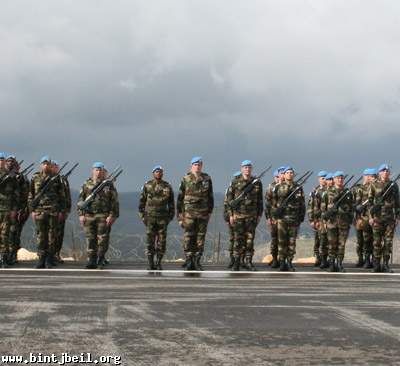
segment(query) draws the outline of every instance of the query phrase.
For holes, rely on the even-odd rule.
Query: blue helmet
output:
[[[157,165],[153,167],[152,172],[153,173],[158,170],[159,171],[163,171],[163,169],[161,165]]]
[[[333,178],[333,174],[328,172],[326,176],[325,175],[325,180],[332,180]]]
[[[386,163],[381,164],[378,168],[378,172],[380,172],[384,170],[390,170],[390,166]]]
[[[341,176],[344,177],[345,175],[343,171],[337,171],[333,173],[333,178]]]
[[[324,177],[325,178],[328,173],[328,172],[323,170],[318,173],[318,177]]]
[[[40,161],[41,165],[42,164],[46,162],[50,163],[51,162],[51,158],[48,156],[46,155],[42,157]]]
[[[105,165],[101,162],[95,162],[94,164],[93,162],[92,168],[97,169],[95,168],[100,169],[104,169],[105,167]]]
[[[202,163],[203,161],[202,157],[198,156],[194,157],[191,160],[191,165],[198,163]]]
[[[242,161],[241,165],[242,167],[247,166],[251,166],[253,165],[251,160],[246,160]]]

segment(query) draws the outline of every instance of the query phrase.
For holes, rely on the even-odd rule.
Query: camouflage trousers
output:
[[[373,232],[373,257],[377,259],[381,259],[382,257],[387,259],[391,256],[393,248],[393,240],[396,224],[393,220],[392,222],[380,222],[374,223],[372,228]]]
[[[356,220],[356,236],[357,238],[356,251],[359,256],[369,255],[373,253],[373,231],[371,227],[368,222],[368,218],[363,218],[365,219],[360,219]]]
[[[184,233],[183,246],[184,252],[188,255],[193,255],[197,253],[201,255],[204,251],[205,240],[207,231],[208,222],[208,218],[196,217],[198,218],[189,217],[185,217],[183,223]]]
[[[11,224],[11,220],[8,211],[0,211],[0,255],[2,255],[7,254],[9,249],[10,243],[9,238],[9,233]]]
[[[254,244],[255,232],[257,225],[257,218],[253,217],[248,217],[246,218],[235,218],[234,227],[233,225],[234,235],[234,245],[233,252],[234,256],[253,256],[254,252]]]
[[[66,220],[62,220],[59,224],[57,230],[57,236],[56,240],[55,253],[59,254],[61,250],[63,245],[64,237],[65,230]]]
[[[347,239],[349,234],[350,226],[351,225],[343,223],[335,226],[329,226],[327,234],[328,242],[328,253],[330,257],[334,257],[340,259],[338,260],[343,260],[345,255],[345,247]]]
[[[271,226],[270,227],[271,242],[270,247],[270,252],[273,257],[278,257],[278,226],[276,222],[272,222]]]
[[[56,213],[43,211],[41,212],[36,212],[35,222],[37,238],[37,243],[38,255],[41,256],[48,254],[53,255],[55,254],[55,250],[57,234],[58,220],[58,214]]]
[[[283,260],[288,259],[292,260],[294,258],[296,251],[296,242],[298,231],[299,225],[294,223],[288,222],[284,220],[278,220],[277,226],[278,234],[278,256],[280,261]]]
[[[228,250],[230,255],[232,256],[233,255],[234,247],[234,231],[232,226],[228,223],[229,239],[229,246]]]
[[[318,230],[314,231],[314,255],[315,257],[322,256],[327,256],[328,254],[328,241],[327,234],[325,230]]]
[[[84,229],[86,238],[87,246],[87,250],[88,256],[95,254],[99,256],[104,255],[108,251],[111,228],[106,223],[106,219],[108,215],[104,214],[86,214],[85,216],[86,220],[84,225]]]
[[[146,251],[146,255],[152,255],[156,254],[163,255],[165,254],[166,248],[167,228],[169,223],[169,219],[165,218],[147,217],[145,221],[146,221],[146,232],[147,242]]]
[[[9,236],[10,250],[11,251],[12,250],[16,251],[20,249],[21,247],[21,236],[23,228],[27,220],[27,216],[21,220],[16,220],[10,224]]]

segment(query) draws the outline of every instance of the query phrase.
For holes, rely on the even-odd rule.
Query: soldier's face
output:
[[[275,176],[274,179],[275,182],[278,183],[280,182],[280,180],[279,176]]]
[[[9,170],[13,168],[14,164],[14,161],[12,160],[7,160],[6,163],[7,170],[8,168]]]
[[[163,171],[161,170],[156,170],[153,174],[154,178],[158,180],[162,178],[163,176]]]
[[[42,171],[43,172],[47,174],[51,173],[51,165],[50,163],[45,161],[46,162],[41,163],[41,167]]]
[[[279,176],[279,180],[280,182],[284,182],[285,180],[285,174],[284,173],[280,173]]]
[[[327,187],[332,187],[334,183],[332,179],[328,179],[330,180],[326,180],[326,183]]]
[[[334,177],[334,182],[335,186],[340,187],[342,187],[344,182],[344,177],[342,176],[337,176],[339,177]]]
[[[0,168],[6,168],[6,160],[4,159],[0,159]]]
[[[382,181],[386,181],[389,180],[390,174],[390,170],[385,169],[385,170],[380,171],[379,174],[380,178]]]
[[[319,183],[321,187],[326,186],[326,181],[324,177],[319,177]]]
[[[250,176],[252,171],[252,166],[250,165],[246,165],[241,168],[242,175],[246,176]]]
[[[191,169],[192,173],[200,173],[202,171],[203,163],[199,162],[200,163],[196,163],[192,164]]]
[[[102,179],[104,176],[104,169],[100,168],[93,168],[92,172],[92,176],[95,180]]]
[[[288,171],[284,173],[285,180],[290,181],[292,181],[294,176],[294,172],[292,170],[288,170]]]
[[[58,165],[54,165],[53,163],[52,168],[52,170],[54,174],[57,174],[58,173],[60,169]]]

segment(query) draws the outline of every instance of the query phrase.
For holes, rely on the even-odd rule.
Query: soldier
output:
[[[325,178],[326,185],[326,189],[330,188],[334,186],[333,173],[329,173],[329,171]]]
[[[225,193],[224,200],[224,221],[227,223],[229,232],[229,246],[228,250],[229,252],[230,260],[229,264],[227,268],[230,269],[233,267],[234,263],[234,253],[233,255],[234,247],[234,232],[233,227],[230,223],[230,215],[228,202],[227,197],[228,188]],[[233,178],[237,177],[241,175],[241,171],[237,171],[239,172],[234,173]]]
[[[9,234],[10,238],[9,242],[10,244],[9,252],[8,257],[8,264],[12,265],[17,263],[17,253],[21,246],[21,235],[23,227],[29,216],[28,202],[29,186],[29,181],[27,177],[23,174],[19,173],[20,167],[14,155],[7,156],[7,166],[9,170],[13,170],[15,173],[15,179],[17,183],[18,197],[19,195],[18,210],[16,219],[11,222]]]
[[[318,174],[318,179],[319,185],[310,193],[307,205],[307,210],[308,218],[310,225],[314,232],[314,246],[313,250],[315,258],[316,258],[314,266],[318,267],[322,264],[321,241],[327,240],[326,236],[323,232],[321,222],[320,211],[318,205],[320,201],[319,197],[326,188],[325,176],[329,173],[325,171],[320,171]]]
[[[357,267],[373,268],[372,262],[373,242],[373,235],[372,228],[369,222],[368,210],[369,208],[367,204],[368,200],[368,193],[370,184],[375,180],[376,173],[376,169],[365,169],[363,173],[363,183],[355,186],[353,192],[356,210],[355,221],[355,226],[357,237],[357,243],[356,250],[358,257]]]
[[[278,230],[278,250],[279,264],[280,271],[295,270],[292,263],[296,250],[296,240],[300,224],[304,221],[305,215],[305,201],[303,188],[293,181],[294,175],[294,170],[290,167],[286,167],[284,171],[285,182],[277,185],[273,192],[273,199],[274,205],[272,209],[272,216],[277,220]],[[286,206],[282,205],[286,198],[294,191],[296,191],[296,193]],[[277,215],[278,210],[282,210],[281,214]]]
[[[244,267],[249,270],[255,270],[252,260],[254,253],[254,243],[255,231],[263,212],[263,191],[261,181],[257,181],[254,185],[253,189],[248,193],[244,197],[235,208],[229,206],[230,223],[234,231],[234,261],[233,270],[238,271],[240,267],[240,259],[243,255],[245,259]],[[239,196],[243,191],[245,187],[256,178],[251,175],[252,171],[252,162],[249,160],[244,160],[241,165],[241,175],[234,178],[227,192],[227,196],[228,204]]]
[[[274,181],[269,184],[265,193],[265,215],[267,222],[267,226],[270,230],[271,240],[270,251],[272,258],[272,260],[269,265],[273,268],[279,268],[278,253],[278,232],[277,223],[272,216],[271,210],[273,206],[273,192],[276,186],[280,183],[284,183],[284,176],[283,172],[285,169],[285,167],[280,167],[274,171]]]
[[[39,260],[37,264],[36,268],[52,268],[55,264],[55,257],[57,234],[57,229],[60,222],[64,219],[65,211],[65,192],[60,178],[55,178],[52,169],[51,160],[48,156],[44,156],[41,160],[41,171],[33,174],[30,184],[28,202],[32,219],[36,226],[38,251]],[[33,204],[37,199],[38,194],[42,195],[37,203]],[[43,192],[45,186],[51,179],[51,182]]]
[[[211,177],[207,174],[202,172],[203,165],[203,161],[201,157],[194,157],[191,161],[191,169],[189,173],[182,178],[177,199],[177,216],[179,224],[184,228],[184,250],[186,258],[185,267],[188,271],[195,269],[199,270],[203,269],[200,262],[203,254],[208,222],[214,207],[214,198]]]
[[[379,178],[373,183],[369,185],[368,198],[370,206],[369,215],[369,222],[373,230],[373,272],[392,272],[389,263],[390,258],[392,254],[393,244],[393,238],[396,226],[400,216],[399,188],[396,182],[390,180],[390,167],[386,164],[382,164],[378,169]],[[381,264],[382,256],[384,262]]]
[[[167,225],[173,220],[175,213],[174,193],[170,184],[163,180],[163,169],[159,164],[152,169],[153,179],[146,182],[142,188],[139,204],[139,214],[147,229],[147,245],[146,252],[148,260],[148,270],[162,270],[161,262],[166,250]],[[156,262],[154,265],[154,257],[156,254]]]
[[[338,171],[333,174],[334,186],[329,188],[323,192],[322,197],[321,208],[322,216],[327,227],[327,231],[329,251],[329,268],[330,272],[337,272],[335,271],[345,272],[343,265],[343,263],[345,252],[345,245],[349,234],[350,226],[353,221],[353,198],[352,193],[348,189],[344,187],[344,174],[342,171]],[[339,206],[336,208],[336,202],[341,199]]]
[[[98,186],[107,178],[104,164],[100,162],[95,162],[92,167],[92,177],[87,179],[81,188],[78,200],[78,212],[80,222],[84,229],[86,238],[88,261],[86,267],[87,269],[104,268],[105,262],[105,255],[108,251],[111,228],[114,223],[119,216],[119,204],[117,191],[113,183],[106,184],[102,190],[98,192],[90,203],[87,209],[83,210],[79,208],[80,206],[93,191]]]
[[[65,227],[66,221],[71,211],[72,204],[70,187],[68,179],[63,175],[59,177],[63,186],[65,197],[65,208],[66,206],[65,214],[62,221],[59,223],[58,227],[56,243],[56,247],[55,258],[56,262],[60,263],[64,263],[60,255],[63,244],[64,238]],[[57,161],[53,160],[52,163],[53,174],[58,174],[60,169],[59,165]]]

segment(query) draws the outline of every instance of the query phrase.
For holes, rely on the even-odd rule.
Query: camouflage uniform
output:
[[[227,224],[228,225],[229,237],[229,246],[228,250],[230,258],[230,263],[227,268],[232,268],[232,267],[234,263],[234,257],[233,253],[234,249],[234,232],[233,228],[230,224],[230,208],[228,204],[227,195],[228,190],[226,190],[224,198],[224,213],[223,211],[224,220]]]
[[[281,270],[293,270],[292,261],[296,252],[296,240],[300,224],[304,221],[305,213],[305,201],[303,188],[294,182],[285,181],[276,185],[273,190],[273,199],[272,216],[277,219],[278,233],[278,253]],[[280,208],[287,197],[298,188],[299,188],[295,194],[284,209],[280,217],[276,217],[276,210]]]
[[[85,211],[79,210],[78,211],[79,216],[85,215],[84,229],[87,243],[87,252],[90,263],[96,263],[96,258],[99,265],[104,265],[105,255],[108,250],[111,228],[106,222],[107,217],[111,217],[115,219],[119,217],[119,207],[118,194],[114,185],[112,184],[107,184],[101,192],[98,193]],[[81,188],[78,200],[78,204],[86,199],[101,181],[98,182],[89,177]]]
[[[28,201],[29,188],[30,184],[29,180],[24,174],[17,173],[15,178],[17,183],[17,187],[19,194],[18,214],[16,220],[13,221],[10,227],[10,245],[11,245],[9,253],[9,263],[12,264],[16,263],[17,259],[17,253],[21,246],[21,236],[23,227],[27,220],[29,216]]]
[[[234,235],[234,244],[233,253],[235,260],[234,269],[238,271],[240,262],[240,257],[245,256],[246,269],[254,269],[252,262],[252,258],[254,254],[254,245],[255,231],[263,211],[263,190],[261,181],[257,181],[250,192],[245,195],[244,197],[235,208],[229,207],[229,215],[234,217],[234,223],[233,227]],[[231,184],[227,192],[227,200],[230,202],[237,198],[248,184],[255,179],[255,177],[251,177],[247,180],[241,175],[232,180]]]
[[[171,185],[165,181],[153,179],[145,183],[142,189],[139,204],[139,213],[141,218],[145,224],[147,229],[147,244],[146,253],[149,258],[149,263],[150,267],[154,267],[153,262],[153,257],[156,253],[157,259],[157,267],[161,266],[161,262],[166,250],[166,245],[167,229],[168,225],[173,219],[175,212],[174,194]]]
[[[43,268],[45,259],[50,267],[54,265],[54,257],[56,249],[56,245],[58,224],[59,223],[58,218],[59,213],[65,213],[65,192],[61,180],[58,178],[54,181],[45,192],[35,208],[32,210],[32,202],[41,190],[43,186],[53,175],[46,175],[42,172],[36,172],[32,177],[30,184],[28,203],[31,210],[36,213],[35,221],[37,236],[38,253],[39,259],[38,267]]]
[[[66,220],[71,211],[72,205],[71,194],[70,187],[68,179],[63,176],[60,177],[60,178],[62,182],[65,194],[65,200],[66,214],[64,218],[61,222],[59,222],[57,235],[56,246],[56,256],[58,260],[62,262],[61,258],[60,257],[60,253],[62,248],[64,237],[65,228]]]
[[[10,241],[10,228],[13,224],[13,220],[10,216],[10,212],[13,211],[17,212],[19,203],[19,192],[16,179],[13,177],[9,177],[1,184],[0,189],[0,266],[5,267],[8,260],[8,254],[9,248],[13,245]],[[0,169],[0,177],[5,177],[9,172],[7,169]]]
[[[275,181],[270,183],[266,190],[265,197],[265,216],[267,220],[271,219],[270,233],[271,237],[270,252],[272,256],[273,260],[271,263],[273,268],[277,268],[278,248],[278,228],[276,220],[272,216],[271,210],[274,205],[273,200],[273,192],[274,188],[277,184]]]
[[[334,186],[324,191],[322,195],[321,208],[322,216],[324,218],[327,229],[328,242],[330,262],[330,270],[335,271],[339,270],[344,272],[343,265],[343,261],[345,254],[345,246],[353,219],[353,197],[351,192],[345,188],[338,188]],[[348,192],[345,197],[341,202],[337,211],[334,210],[332,216],[328,218],[325,216],[327,211],[334,208],[335,203],[340,196],[346,191]]]
[[[322,263],[322,267],[326,267],[328,252],[328,246],[327,231],[323,221],[321,217],[321,199],[322,195],[326,188],[322,186],[318,186],[310,193],[307,205],[307,213],[309,222],[313,222],[317,225],[317,229],[314,229],[314,256],[316,257],[316,261],[315,265],[318,266]]]
[[[191,172],[184,176],[181,182],[177,199],[177,214],[178,220],[182,220],[182,224],[184,229],[184,250],[186,257],[186,268],[201,268],[200,260],[203,253],[208,222],[214,206],[214,201],[212,183],[211,177],[205,173],[201,173],[198,178]]]
[[[400,217],[399,187],[396,182],[384,199],[381,207],[377,213],[373,212],[373,206],[377,204],[381,196],[387,189],[392,182],[384,182],[378,179],[378,180],[370,184],[368,192],[368,198],[371,208],[369,211],[369,218],[374,219],[373,230],[373,249],[374,271],[379,272],[381,269],[381,260],[383,256],[383,262],[382,271],[390,271],[389,266],[389,261],[392,254],[393,244],[393,239],[396,226],[396,222]]]
[[[355,226],[357,237],[357,242],[356,251],[359,258],[357,265],[359,268],[365,264],[366,269],[371,267],[371,257],[373,253],[373,233],[371,225],[369,223],[368,208],[367,204],[362,212],[356,212],[355,221]],[[355,187],[353,191],[354,201],[355,207],[361,207],[362,204],[368,201],[368,194],[370,183],[365,184],[360,184]]]

